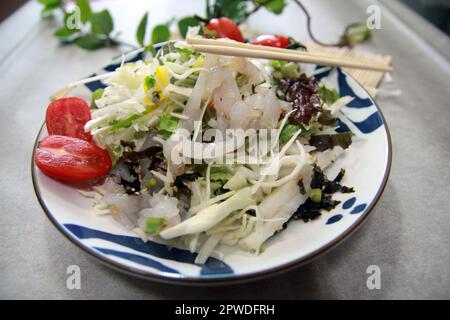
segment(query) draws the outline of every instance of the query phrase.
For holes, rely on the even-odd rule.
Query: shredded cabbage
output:
[[[313,165],[318,164],[326,169],[343,150],[336,149],[319,152],[307,143],[310,133],[334,134],[336,127],[322,127],[314,117],[308,125],[291,124],[292,105],[282,98],[274,83],[273,71],[280,71],[287,63],[276,61],[270,63],[238,57],[229,57],[193,52],[185,42],[170,42],[149,60],[122,64],[116,71],[102,77],[107,87],[94,93],[92,103],[92,118],[85,126],[85,130],[91,133],[96,144],[108,150],[117,165],[103,187],[90,192],[80,191],[83,195],[93,198],[95,207],[100,214],[110,214],[118,221],[137,233],[145,242],[150,237],[171,245],[187,248],[192,252],[198,252],[195,263],[204,264],[211,255],[218,254],[217,248],[221,245],[237,246],[252,252],[261,253],[266,240],[279,230],[308,196],[300,192],[299,181],[307,185],[311,179]],[[357,129],[345,115],[344,108],[353,98],[347,97],[340,98],[337,92],[321,86],[323,109],[334,117],[339,117],[352,131]],[[252,142],[256,141],[262,129],[278,130],[260,159],[252,154]],[[200,134],[205,129],[215,129],[222,134],[231,128],[247,130],[243,136],[234,135],[221,137],[217,134],[205,142]],[[127,196],[121,182],[133,183],[138,175],[142,178],[142,190],[133,196]],[[241,152],[257,162],[247,163],[221,164],[224,159]],[[139,170],[132,175],[123,164],[126,157],[138,157]],[[184,149],[179,141],[189,143],[193,148]],[[197,29],[190,29],[190,34],[194,36]],[[192,150],[203,150],[199,156]]]

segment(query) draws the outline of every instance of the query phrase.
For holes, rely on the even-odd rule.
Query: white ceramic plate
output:
[[[342,184],[356,188],[352,194],[335,194],[333,198],[342,201],[333,211],[323,213],[319,219],[305,223],[301,221],[293,221],[287,229],[270,239],[263,254],[256,255],[233,248],[220,248],[226,254],[222,261],[211,257],[204,266],[194,265],[195,255],[185,250],[170,248],[151,241],[146,243],[113,220],[111,216],[97,216],[92,206],[92,200],[81,196],[75,188],[62,184],[43,175],[35,166],[32,159],[32,172],[33,182],[39,202],[53,224],[70,240],[85,251],[107,265],[130,274],[157,281],[200,284],[205,283],[227,283],[253,279],[281,272],[306,263],[319,255],[332,248],[353,232],[368,216],[380,197],[388,178],[391,162],[391,142],[388,129],[379,108],[365,90],[353,79],[339,69],[327,69],[315,76],[338,90],[342,96],[347,95],[355,98],[343,111],[350,120],[347,124],[341,123],[341,127],[349,126],[361,136],[333,165],[327,173],[332,178],[342,167],[347,170]],[[91,92],[104,85],[100,82],[95,82],[77,90],[75,95],[90,100]],[[110,64],[96,74],[115,70],[118,64]],[[47,134],[44,125],[37,136],[35,149],[39,140]],[[140,59],[139,54],[128,60],[133,61]]]

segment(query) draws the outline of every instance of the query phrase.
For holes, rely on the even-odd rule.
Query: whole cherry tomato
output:
[[[82,139],[87,141],[91,141],[92,137],[90,133],[84,131],[84,126],[91,118],[90,110],[86,102],[82,99],[75,97],[56,99],[55,101],[51,102],[47,108],[46,115],[46,125],[49,135],[62,135]]]
[[[286,37],[278,35],[260,35],[251,44],[260,45],[274,47],[282,48],[286,48],[289,44],[289,39]]]
[[[206,27],[208,29],[216,32],[216,38],[227,38],[244,43],[244,39],[238,26],[230,19],[226,17],[222,17],[220,18],[214,18],[210,20]]]

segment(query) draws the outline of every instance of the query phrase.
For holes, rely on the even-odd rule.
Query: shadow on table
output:
[[[102,267],[106,273],[111,273],[111,277],[120,277],[122,281],[135,288],[142,291],[149,291],[160,299],[290,299],[309,299],[320,298],[320,293],[316,298],[314,294],[316,285],[317,277],[314,270],[314,264],[310,264],[305,266],[283,274],[281,275],[251,282],[217,286],[184,286],[164,284],[147,281],[133,278],[127,275],[120,274],[106,267]]]

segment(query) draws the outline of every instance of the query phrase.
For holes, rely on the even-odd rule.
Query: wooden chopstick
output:
[[[331,66],[338,66],[342,67],[380,71],[391,71],[392,67],[386,65],[375,63],[368,63],[347,59],[340,58],[322,53],[320,54],[308,52],[255,45],[228,41],[220,40],[206,39],[194,37],[190,37],[186,40],[192,47],[194,51],[230,56],[236,56],[275,60],[281,60],[317,64]]]
[[[187,43],[191,45],[216,45],[214,46],[220,45],[228,47],[242,48],[246,48],[251,50],[256,48],[257,49],[261,49],[262,45],[256,45],[245,43],[227,40],[219,39],[209,39],[197,37],[187,37]],[[288,51],[289,53],[296,52],[295,50],[291,50],[274,47],[264,46],[263,49],[267,51],[270,51],[284,53]],[[323,56],[330,57],[329,54],[314,52],[302,51],[298,51],[305,55],[316,56]]]

